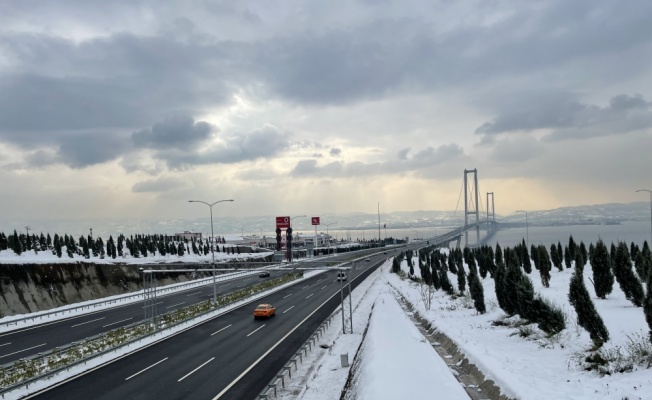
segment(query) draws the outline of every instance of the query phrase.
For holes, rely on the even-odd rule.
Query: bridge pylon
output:
[[[465,209],[465,223],[464,227],[465,233],[465,246],[468,247],[468,235],[469,215],[475,215],[476,244],[480,242],[480,219],[479,209],[477,168],[472,170],[464,170],[464,187]],[[473,174],[473,181],[472,196],[469,195],[469,187],[467,175],[469,174]]]
[[[489,227],[489,233],[495,233],[496,231],[495,211],[494,198],[494,192],[487,192],[487,196],[486,205],[487,203],[486,221]],[[491,194],[491,202],[488,200]]]

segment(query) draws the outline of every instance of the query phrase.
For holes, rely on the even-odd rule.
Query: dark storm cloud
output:
[[[166,162],[170,168],[183,169],[193,165],[214,164],[228,164],[264,158],[269,158],[275,156],[288,149],[290,145],[289,139],[286,134],[279,132],[274,126],[266,125],[261,128],[246,132],[218,135],[218,144],[213,144],[205,151],[188,151],[178,148],[161,150],[155,153],[154,157]]]
[[[193,118],[188,116],[174,116],[165,119],[163,122],[156,123],[151,129],[146,129],[132,133],[132,140],[136,146],[152,149],[166,149],[170,148],[185,149],[192,149],[206,141],[212,137],[215,127],[203,121],[195,123]]]
[[[69,135],[62,138],[58,153],[59,161],[73,168],[82,168],[93,165],[107,162],[119,158],[126,148],[125,141],[110,134],[96,134],[83,134]]]
[[[652,114],[651,103],[646,101],[640,94],[631,96],[623,94],[611,98],[608,105],[603,107],[582,103],[568,99],[557,101],[550,101],[539,103],[525,102],[526,106],[520,109],[513,109],[497,117],[494,121],[485,123],[477,129],[475,133],[491,135],[509,132],[526,132],[541,129],[550,129],[554,131],[545,139],[550,140],[601,136],[626,133],[652,127]]]
[[[302,160],[297,163],[291,172],[291,176],[302,177],[312,176],[319,177],[343,177],[366,176],[388,174],[399,174],[407,172],[419,172],[445,163],[456,159],[464,155],[462,148],[454,144],[450,145],[443,145],[435,149],[435,148],[428,146],[410,156],[410,149],[404,149],[399,152],[397,159],[383,162],[369,163],[357,162],[348,162],[336,161],[319,166],[316,160],[312,159]]]

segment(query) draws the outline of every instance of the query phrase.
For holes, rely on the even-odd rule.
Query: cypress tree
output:
[[[570,269],[572,264],[571,265],[572,260],[569,248],[567,247],[565,247],[564,254],[564,262],[567,269]]]
[[[595,291],[598,298],[605,299],[607,295],[611,293],[613,288],[614,277],[611,271],[611,261],[607,247],[601,239],[599,239],[595,247],[591,263],[592,271],[593,272],[594,286]]]
[[[182,256],[184,256],[186,248],[183,242],[179,242],[177,249],[177,255],[181,257]]]
[[[461,295],[464,295],[466,288],[466,284],[465,271],[463,265],[458,265],[457,272],[458,289]]]
[[[564,264],[564,255],[563,248],[560,242],[558,240],[557,249],[558,257],[560,261],[561,264]]]
[[[547,288],[549,287],[551,277],[550,273],[551,269],[551,265],[548,253],[546,248],[544,245],[540,245],[537,250],[537,254],[539,262],[539,271],[541,279],[542,285]]]
[[[581,241],[579,247],[579,252],[582,257],[582,262],[584,267],[585,266],[588,260],[588,253],[586,247],[583,242],[584,241]]]
[[[444,291],[450,295],[454,295],[454,289],[448,278],[448,269],[444,263],[440,268],[439,273],[439,279],[441,286],[441,287]]]
[[[534,299],[531,306],[531,314],[540,329],[550,335],[553,335],[562,331],[565,327],[565,323],[566,323],[564,314],[562,310],[548,301],[537,295]]]
[[[649,274],[647,282],[647,293],[643,305],[645,317],[649,330],[649,338],[652,343],[652,274]]]
[[[495,264],[503,263],[503,255],[502,250],[499,244],[497,242],[496,246],[495,255]]]
[[[601,317],[597,312],[583,281],[583,275],[580,268],[576,268],[571,278],[568,297],[576,312],[578,324],[586,330],[589,334],[591,339],[596,347],[600,347],[609,340],[609,333]]]
[[[432,283],[435,289],[438,290],[441,288],[441,284],[437,266],[441,264],[436,264],[431,262],[431,267],[430,265],[431,271],[431,275]]]
[[[535,251],[534,250],[529,253],[528,252],[527,245],[526,245],[524,240],[523,240],[521,248],[522,260],[523,270],[528,274],[532,273],[532,263],[530,258],[530,254],[532,254],[532,258],[536,258],[537,256]],[[535,263],[535,268],[537,265],[535,261]]]
[[[551,260],[553,264],[560,272],[563,271],[563,267],[561,261],[560,261],[558,252],[555,244],[551,244],[550,250],[550,254]]]
[[[644,296],[642,285],[639,279],[634,274],[632,268],[632,264],[627,246],[625,242],[620,242],[616,251],[616,257],[614,267],[614,274],[618,283],[625,294],[626,298],[638,307],[642,307]]]
[[[571,260],[575,261],[576,259],[576,255],[577,245],[574,240],[572,236],[572,234],[569,238],[569,242],[568,247]]]
[[[642,250],[640,251],[641,265],[641,278],[647,282],[652,274],[652,253],[647,241],[645,241]],[[649,287],[648,285],[648,290],[650,290]]]
[[[469,288],[470,294],[474,302],[474,307],[480,314],[484,314],[486,311],[486,306],[484,300],[484,293],[482,284],[478,276],[475,268],[470,267],[468,276],[469,282]]]

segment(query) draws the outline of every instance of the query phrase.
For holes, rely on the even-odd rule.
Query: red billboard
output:
[[[276,227],[282,229],[286,229],[290,227],[290,217],[288,216],[277,216],[276,219]]]
[[[312,222],[312,225],[320,225],[320,217],[313,217],[311,218]]]

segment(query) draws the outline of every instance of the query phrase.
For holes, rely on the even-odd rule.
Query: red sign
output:
[[[290,227],[290,217],[288,216],[277,216],[276,219],[276,227],[282,229],[286,229]]]
[[[311,218],[312,222],[312,225],[320,225],[320,217],[313,217]]]

